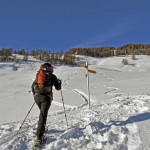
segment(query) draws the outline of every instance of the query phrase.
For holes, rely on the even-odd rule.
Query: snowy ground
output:
[[[150,150],[150,131],[149,127],[150,121],[150,71],[150,56],[136,56],[137,60],[132,60],[130,55],[125,57],[129,61],[129,65],[123,66],[122,61],[123,57],[114,57],[98,59],[99,58],[81,57],[82,61],[89,61],[89,68],[97,71],[97,74],[90,74],[91,109],[88,108],[88,97],[86,85],[85,68],[79,67],[59,66],[55,66],[55,74],[63,81],[62,88],[69,127],[67,131],[65,117],[62,105],[60,91],[53,90],[54,92],[54,99],[49,112],[47,123],[48,128],[47,141],[42,149],[49,150]],[[0,150],[22,150],[31,149],[35,139],[32,133],[36,131],[39,111],[37,106],[34,107],[19,133],[18,136],[14,136],[19,127],[33,103],[33,98],[32,94],[28,92],[32,89],[30,88],[41,62],[40,62],[31,58],[28,62],[20,62],[19,64],[9,63],[0,63],[0,112]]]

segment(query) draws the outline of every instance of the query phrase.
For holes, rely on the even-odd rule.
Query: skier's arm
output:
[[[56,90],[60,90],[61,88],[61,80],[60,80],[54,75],[53,74],[53,79],[55,88]]]
[[[35,82],[33,82],[31,87],[33,95],[35,94],[34,87],[36,80],[33,81]]]

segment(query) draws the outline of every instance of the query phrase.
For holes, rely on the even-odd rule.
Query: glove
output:
[[[58,83],[61,84],[62,84],[62,80],[58,79]]]
[[[32,89],[32,94],[35,95],[35,93]]]

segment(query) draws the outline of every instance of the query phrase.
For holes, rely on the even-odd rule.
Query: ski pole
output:
[[[35,104],[35,102],[34,102],[27,114],[21,125],[18,130],[15,136],[17,136],[17,135],[22,127],[22,125],[23,125],[25,121],[32,109]]]
[[[63,90],[59,90],[61,91],[61,95],[63,106],[65,115],[67,127],[67,130],[69,128],[67,118],[65,107],[64,102],[62,91]]]

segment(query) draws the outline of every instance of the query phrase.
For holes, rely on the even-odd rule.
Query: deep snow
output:
[[[90,80],[91,106],[89,110],[88,105],[88,97],[86,83],[85,68],[81,67],[60,66],[56,64],[54,73],[63,81],[62,86],[63,95],[67,112],[67,116],[69,127],[68,131],[67,129],[65,117],[62,105],[60,91],[53,90],[54,92],[54,99],[49,112],[47,123],[48,130],[46,143],[42,149],[51,150],[150,150],[150,131],[149,127],[150,121],[150,93],[149,95],[150,83],[149,79],[150,73],[150,56],[136,56],[137,60],[132,60],[130,55],[125,57],[129,62],[129,65],[123,66],[122,61],[123,57],[96,58],[81,56],[80,57],[83,62],[89,61],[89,68],[97,71],[97,74],[90,74]],[[37,106],[34,107],[19,133],[18,136],[14,136],[23,120],[33,103],[33,97],[29,90],[41,63],[31,57],[28,62],[20,62],[19,64],[11,63],[0,63],[0,93],[0,111],[0,149],[5,150],[20,150],[31,149],[35,139],[33,134],[36,130],[39,112]]]

